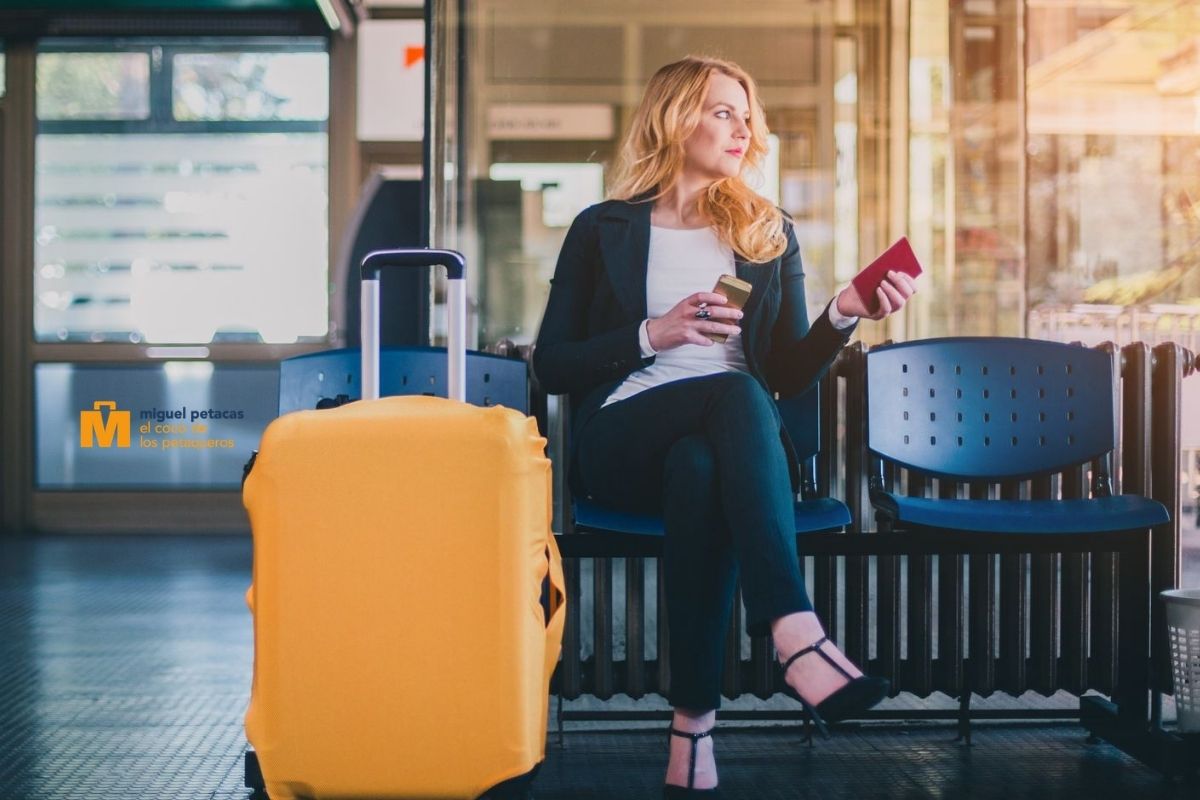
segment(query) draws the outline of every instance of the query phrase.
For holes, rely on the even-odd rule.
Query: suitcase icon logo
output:
[[[95,401],[92,410],[84,410],[80,412],[80,448],[91,448],[95,446],[106,448],[113,446],[114,439],[118,448],[130,448],[130,423],[131,411],[117,409],[116,401]],[[105,419],[104,409],[109,411]]]

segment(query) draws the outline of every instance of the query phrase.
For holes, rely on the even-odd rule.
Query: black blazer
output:
[[[570,393],[574,431],[579,430],[627,375],[654,362],[654,357],[642,358],[638,333],[641,322],[647,318],[646,281],[652,202],[606,201],[583,210],[573,221],[561,249],[533,356],[533,370],[542,387],[551,394]],[[804,277],[799,248],[790,219],[785,217],[786,249],[781,256],[767,263],[748,262],[735,254],[736,276],[753,285],[741,322],[743,347],[750,373],[770,392],[785,397],[803,392],[819,380],[855,329],[835,330],[824,312],[810,328],[805,301]],[[798,486],[798,471],[792,444],[781,426],[780,434],[787,452],[793,486]]]

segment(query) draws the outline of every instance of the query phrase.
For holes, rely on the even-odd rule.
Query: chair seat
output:
[[[1122,495],[1090,499],[1048,500],[977,500],[917,498],[882,492],[873,492],[872,501],[876,508],[901,523],[955,530],[1002,533],[1079,533],[1112,532],[1144,528],[1169,522],[1168,510],[1159,502],[1136,495]]]
[[[574,502],[574,513],[577,528],[598,531],[609,531],[659,536],[665,535],[661,516],[627,513],[611,510],[591,501],[581,499]],[[851,518],[848,508],[841,502],[832,498],[819,498],[795,503],[795,529],[798,534],[835,529],[849,524]]]

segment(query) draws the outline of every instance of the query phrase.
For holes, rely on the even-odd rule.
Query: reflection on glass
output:
[[[859,218],[858,199],[858,83],[856,42],[848,37],[839,37],[835,46],[835,62],[836,80],[833,87],[835,110],[834,136],[836,148],[835,205],[834,282],[840,284],[849,281],[857,272],[860,266],[858,256]]]
[[[1185,339],[1200,327],[1200,41],[1200,2],[1160,2],[1031,9],[1029,19],[1030,62],[1028,68],[1030,211],[1029,229],[1031,332],[1088,340]],[[1154,316],[1159,322],[1149,327],[1135,317]]]
[[[144,52],[104,53],[67,53],[45,52],[38,54],[36,65],[37,116],[41,120],[138,120],[149,118],[150,110],[149,82],[150,68],[150,55]]]
[[[910,32],[909,93],[908,235],[915,253],[925,269],[919,293],[908,306],[908,334],[914,338],[950,335],[957,332],[955,309],[950,299],[955,278],[954,270],[953,203],[954,193],[950,130],[952,78],[949,43],[949,15],[947,5],[939,0],[913,0]]]
[[[743,19],[717,30],[688,2],[666,2],[617,20],[587,6],[563,8],[535,0],[472,0],[462,56],[481,68],[471,75],[465,118],[484,121],[492,107],[536,107],[552,121],[557,108],[567,120],[574,103],[604,104],[612,108],[616,129],[558,139],[551,133],[522,140],[481,122],[463,130],[461,182],[472,199],[459,205],[461,245],[486,261],[487,291],[477,293],[482,339],[501,332],[528,342],[564,225],[587,203],[568,188],[576,167],[605,170],[646,79],[656,67],[690,52],[717,52],[750,68],[762,85],[770,129],[778,136],[779,202],[796,220],[811,300],[818,303],[900,233],[907,233],[926,269],[920,293],[906,314],[906,336],[1017,335],[1057,330],[1085,306],[1110,337],[1131,335],[1132,322],[1117,331],[1112,309],[1155,308],[1187,322],[1161,322],[1159,336],[1185,337],[1200,325],[1200,0],[1076,3],[1053,0],[911,0],[907,71],[900,76],[875,44],[889,34],[869,5],[824,0],[819,13],[772,5],[771,23]],[[520,172],[528,164],[563,165],[535,178]],[[893,119],[894,96],[907,100],[905,120]]]
[[[220,52],[179,54],[173,58],[173,116],[179,121],[214,120],[254,121],[326,120],[328,116],[328,55],[323,53]]]
[[[1200,1],[1176,2],[1085,3],[1068,7],[1044,2],[1030,5],[1027,21],[1028,60],[1026,79],[1027,117],[1029,306],[1028,335],[1087,344],[1174,341],[1195,351],[1200,349]],[[1200,486],[1200,382],[1184,381],[1181,488],[1187,522]],[[1185,552],[1194,547],[1195,529],[1185,529]],[[1197,559],[1184,559],[1196,569]]]
[[[458,223],[434,239],[439,245],[460,247],[478,267],[474,290],[477,341],[484,345],[506,335],[520,343],[532,342],[544,307],[550,277],[568,224],[584,207],[603,198],[608,167],[647,79],[658,67],[692,53],[720,54],[745,66],[760,83],[772,139],[761,179],[750,184],[793,216],[805,263],[808,298],[819,311],[835,289],[835,263],[854,263],[857,252],[858,142],[855,44],[848,40],[835,64],[833,18],[852,24],[855,5],[823,0],[821,12],[808,5],[772,4],[770,20],[750,18],[731,24],[726,14],[719,25],[689,2],[677,1],[633,7],[619,20],[603,4],[548,5],[542,0],[473,0],[465,5],[462,62],[476,65],[465,92],[464,119],[473,121],[460,148],[449,140],[461,131],[451,130],[440,140],[446,149],[437,171],[460,152]],[[612,109],[608,124],[590,126],[578,109],[600,105]],[[460,109],[447,97],[443,109],[449,123]],[[491,124],[496,108],[505,108],[504,128]],[[524,139],[513,131],[534,131]]]
[[[1015,0],[971,0],[957,5],[933,0],[915,0],[910,7],[908,85],[906,232],[926,270],[918,295],[905,312],[908,338],[954,335],[1021,335],[1025,322],[1026,269],[1023,98],[1021,94],[1021,5]]]
[[[6,60],[4,52],[0,51],[0,99],[6,94],[6,66],[5,62]]]
[[[471,294],[484,299],[479,308],[479,340],[485,344],[507,338],[519,343],[532,342],[548,294],[549,282],[566,229],[580,210],[604,198],[603,167],[599,164],[577,163],[500,163],[491,165],[488,180],[477,187],[483,268]]]
[[[580,165],[606,170],[646,81],[656,68],[689,53],[713,53],[741,63],[760,81],[769,127],[778,138],[779,203],[796,220],[810,302],[819,303],[902,232],[907,234],[927,271],[896,335],[907,338],[959,335],[1026,335],[1087,343],[1172,340],[1200,352],[1200,0],[909,0],[907,19],[894,18],[892,4],[838,0],[765,4],[752,15],[730,15],[685,0],[623,5],[619,15],[601,4],[548,3],[543,0],[469,0],[444,7],[463,11],[463,37],[449,47],[448,65],[470,64],[460,98],[454,72],[441,108],[448,130],[434,136],[440,175],[457,175],[464,201],[447,207],[434,242],[467,250],[483,282],[476,288],[482,344],[502,335],[529,342],[568,219],[592,200],[567,188]],[[575,104],[606,105],[617,125],[556,137],[554,120],[572,120]],[[538,116],[492,131],[486,122],[491,107],[538,108]],[[1185,382],[1185,407],[1200,407],[1200,381]],[[1200,430],[1185,431],[1186,458],[1193,463]],[[885,43],[906,34],[907,65]],[[535,177],[521,172],[529,164],[556,165]],[[858,334],[870,339],[886,328],[864,324]],[[512,132],[528,128],[543,134],[522,139]]]
[[[490,178],[497,181],[520,180],[522,191],[541,195],[541,224],[546,227],[568,227],[579,210],[602,200],[604,195],[603,168],[600,164],[525,164],[503,163],[490,166]]]
[[[327,231],[327,136],[323,133],[286,134],[40,135],[37,142],[35,198],[35,330],[38,341],[111,341],[205,343],[216,340],[284,343],[326,336],[328,324]]]

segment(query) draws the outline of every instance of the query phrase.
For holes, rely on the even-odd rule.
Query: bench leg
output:
[[[955,740],[957,742],[962,742],[967,746],[971,746],[970,705],[971,691],[964,681],[964,685],[959,700],[959,711],[957,719],[958,725],[958,734]]]
[[[1150,577],[1149,544],[1149,531],[1143,531],[1130,538],[1130,544],[1120,551],[1119,566],[1118,633],[1119,640],[1118,671],[1114,699],[1118,706],[1119,720],[1130,730],[1144,731],[1148,724],[1149,702]]]

